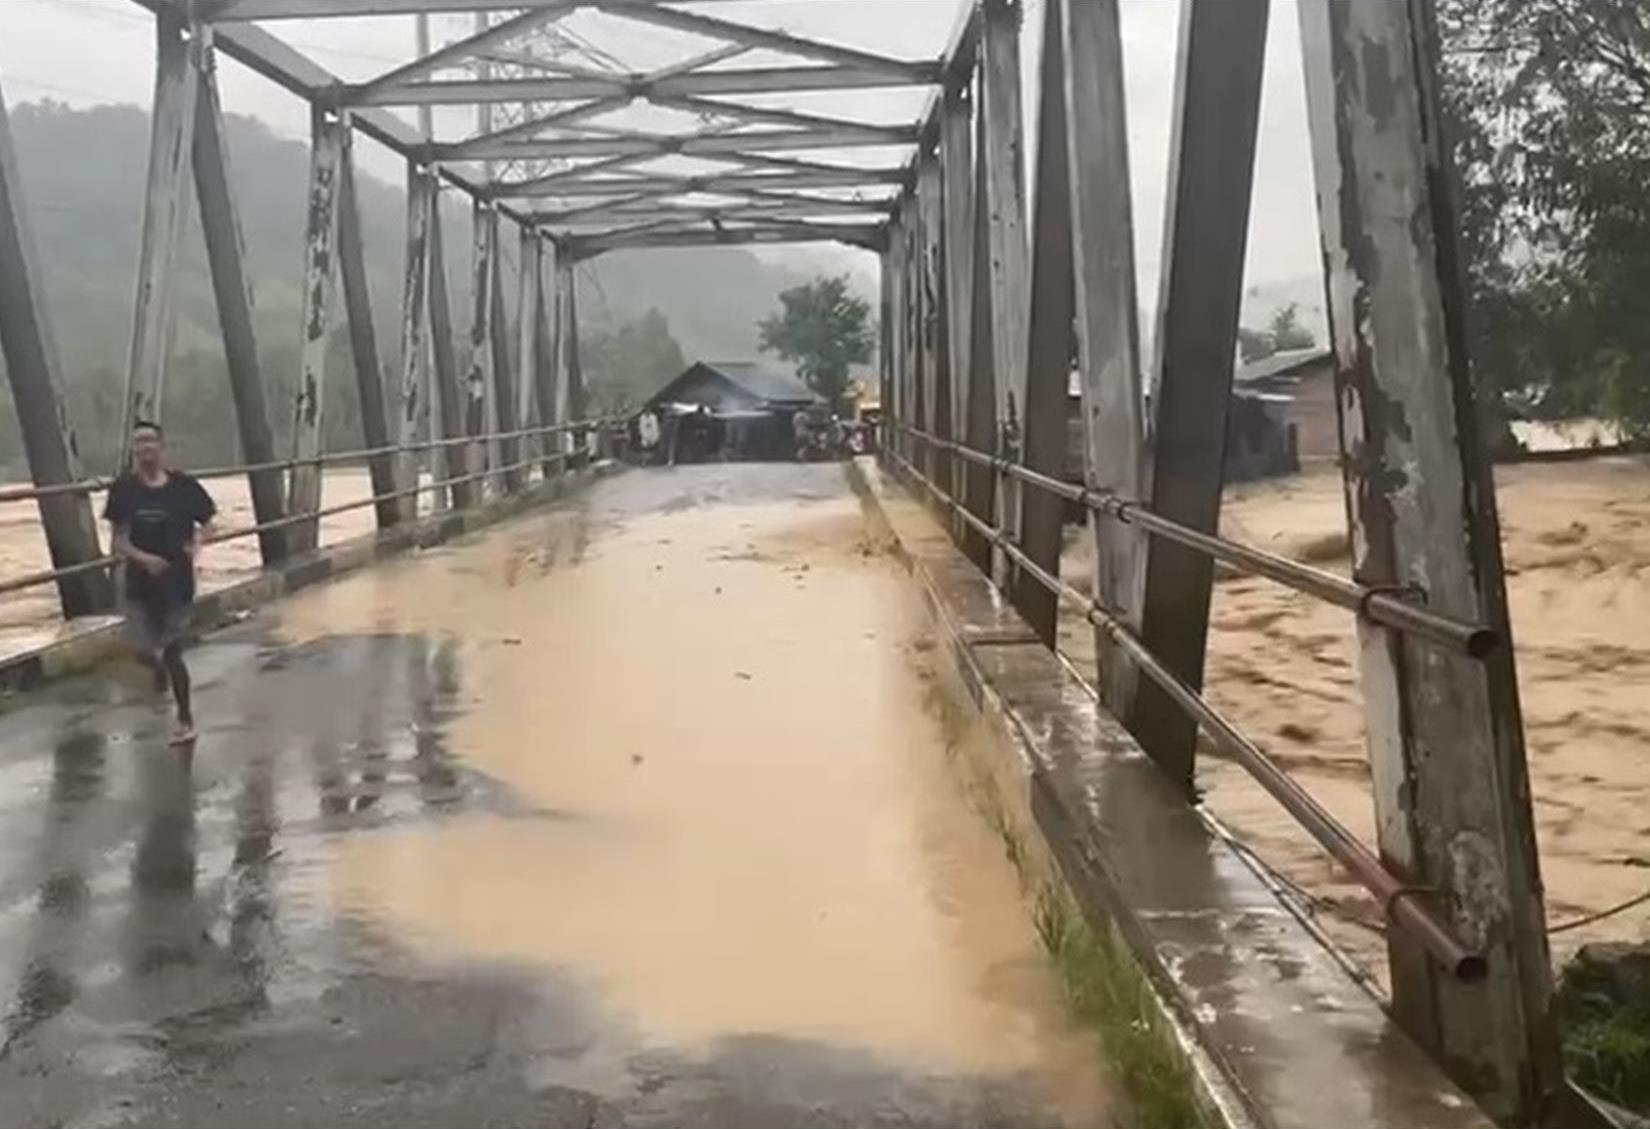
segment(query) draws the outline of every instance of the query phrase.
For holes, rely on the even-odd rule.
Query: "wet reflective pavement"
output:
[[[624,473],[576,502],[295,596],[192,650],[202,737],[192,757],[165,748],[167,714],[131,671],[57,685],[0,716],[0,1126],[237,1125],[1104,1126],[1115,1118],[1095,1040],[1071,1024],[999,843],[961,795],[931,703],[922,613],[910,580],[872,539],[838,466],[701,467]]]

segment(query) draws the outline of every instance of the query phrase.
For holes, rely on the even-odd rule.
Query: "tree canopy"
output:
[[[586,333],[581,340],[580,348],[592,409],[603,414],[626,412],[638,407],[649,397],[686,367],[682,349],[674,337],[664,314],[654,307],[640,317],[611,329]]]
[[[847,387],[850,366],[871,360],[873,334],[869,302],[850,293],[848,275],[822,276],[808,283],[784,291],[780,294],[781,310],[758,323],[762,349],[796,363],[801,376],[817,393],[836,406],[842,403]]]
[[[1275,310],[1264,331],[1242,326],[1239,330],[1239,346],[1241,359],[1246,363],[1263,359],[1278,352],[1311,348],[1317,344],[1315,334],[1300,321],[1298,304],[1290,303]]]
[[[1446,66],[1445,92],[1462,184],[1461,211],[1463,249],[1473,302],[1473,353],[1482,375],[1518,407],[1534,415],[1598,414],[1614,420],[1629,434],[1650,434],[1650,182],[1650,18],[1639,0],[1440,0],[1440,20]]]

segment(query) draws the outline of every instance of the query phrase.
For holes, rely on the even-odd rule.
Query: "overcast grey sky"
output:
[[[48,97],[80,107],[105,102],[149,104],[153,52],[149,15],[128,0],[0,0],[0,86],[11,104]],[[1251,285],[1317,273],[1319,260],[1294,0],[1273,0],[1248,269]],[[1180,0],[1121,0],[1141,297],[1148,304],[1155,300]],[[894,55],[939,55],[954,28],[963,0],[763,0],[759,3],[721,3],[711,6],[719,16],[778,27]],[[412,57],[412,17],[321,21],[289,21],[269,26],[341,77],[359,81]],[[227,61],[221,78],[226,109],[261,117],[278,133],[298,139],[307,135],[307,112],[299,99]],[[638,66],[667,62],[684,52],[681,38],[580,13],[569,26]],[[909,109],[882,96],[858,94],[809,103],[808,109],[877,118],[909,116]],[[1040,48],[1041,0],[1028,0],[1025,42],[1028,83]],[[398,183],[399,159],[368,144],[360,153],[369,170]],[[462,32],[464,17],[446,17],[434,29],[437,44]],[[1028,114],[1036,102],[1027,89]]]

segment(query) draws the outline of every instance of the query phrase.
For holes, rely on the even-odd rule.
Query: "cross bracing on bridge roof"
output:
[[[574,270],[583,259],[617,249],[833,241],[879,254],[881,396],[890,461],[944,500],[964,546],[1047,641],[1055,638],[1061,555],[1069,373],[1075,340],[1085,490],[1096,547],[1089,618],[1102,630],[1103,701],[1177,784],[1191,790],[1206,643],[1257,130],[1269,0],[1182,0],[1157,340],[1148,381],[1140,354],[1119,0],[1043,0],[1036,145],[1021,137],[1021,0],[958,0],[950,38],[911,55],[843,41],[786,30],[802,14],[851,0],[130,0],[154,14],[158,38],[152,132],[126,389],[126,413],[158,417],[169,363],[189,177],[194,178],[244,458],[266,562],[314,546],[321,505],[321,413],[334,305],[344,309],[379,522],[385,529],[416,517],[417,453],[440,451],[432,476],[457,508],[520,486],[531,461],[548,471],[590,455]],[[1297,0],[1333,341],[1355,580],[1303,579],[1357,607],[1380,859],[1368,859],[1390,928],[1394,1013],[1503,1122],[1536,1121],[1562,1084],[1554,1046],[1543,916],[1511,649],[1458,653],[1407,633],[1394,601],[1508,638],[1493,484],[1476,420],[1448,151],[1441,138],[1434,0]],[[299,366],[289,459],[274,452],[215,77],[221,55],[301,96],[313,110]],[[54,568],[27,583],[55,583],[69,615],[108,607],[108,570],[75,445],[0,102],[0,333]],[[388,147],[408,162],[407,237],[399,332],[387,382],[370,312],[353,164],[360,136]],[[315,62],[286,30],[324,37],[328,21],[365,18],[434,30],[429,48],[341,73]],[[444,185],[471,203],[467,325],[455,327],[440,198]],[[1436,958],[1454,949],[1487,980],[1467,986]],[[880,0],[877,11],[907,11],[921,0]]]
[[[927,57],[901,57],[766,26],[748,14],[753,5],[700,0],[690,6],[658,0],[549,0],[511,5],[399,0],[200,0],[193,13],[218,50],[266,74],[445,177],[504,214],[551,238],[575,258],[621,247],[816,240],[879,249],[899,193],[915,181],[915,150],[931,120],[941,77],[963,62],[971,21],[953,43],[937,42]],[[364,17],[459,17],[461,23],[475,19],[429,53],[350,81],[328,71],[282,38],[285,21]],[[170,19],[188,13],[185,0],[133,0]],[[543,51],[546,34],[600,50]],[[435,126],[426,137],[403,115],[415,107]],[[885,0],[891,10],[920,0]],[[719,14],[737,6],[745,19]]]

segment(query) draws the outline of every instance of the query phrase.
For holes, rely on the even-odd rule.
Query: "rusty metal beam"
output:
[[[83,476],[75,432],[64,405],[61,363],[50,317],[45,304],[40,260],[27,217],[20,176],[4,98],[0,94],[0,344],[32,481],[39,487],[79,482]],[[52,567],[65,569],[101,558],[98,528],[88,495],[63,493],[36,499]],[[105,612],[113,603],[108,574],[98,569],[60,578],[57,583],[60,603],[65,617]]]
[[[1338,387],[1355,579],[1408,592],[1430,610],[1487,625],[1501,639],[1510,639],[1495,491],[1467,343],[1467,305],[1452,161],[1439,97],[1438,42],[1431,0],[1374,5],[1348,0],[1302,0],[1299,14]],[[1480,661],[1399,635],[1365,620],[1359,623],[1360,662],[1379,845],[1383,858],[1447,916],[1456,936],[1481,948],[1489,969],[1483,984],[1458,983],[1401,930],[1388,931],[1395,1017],[1501,1124],[1580,1124],[1555,1110],[1563,1083],[1552,1011],[1550,965],[1513,649],[1504,645]]]

